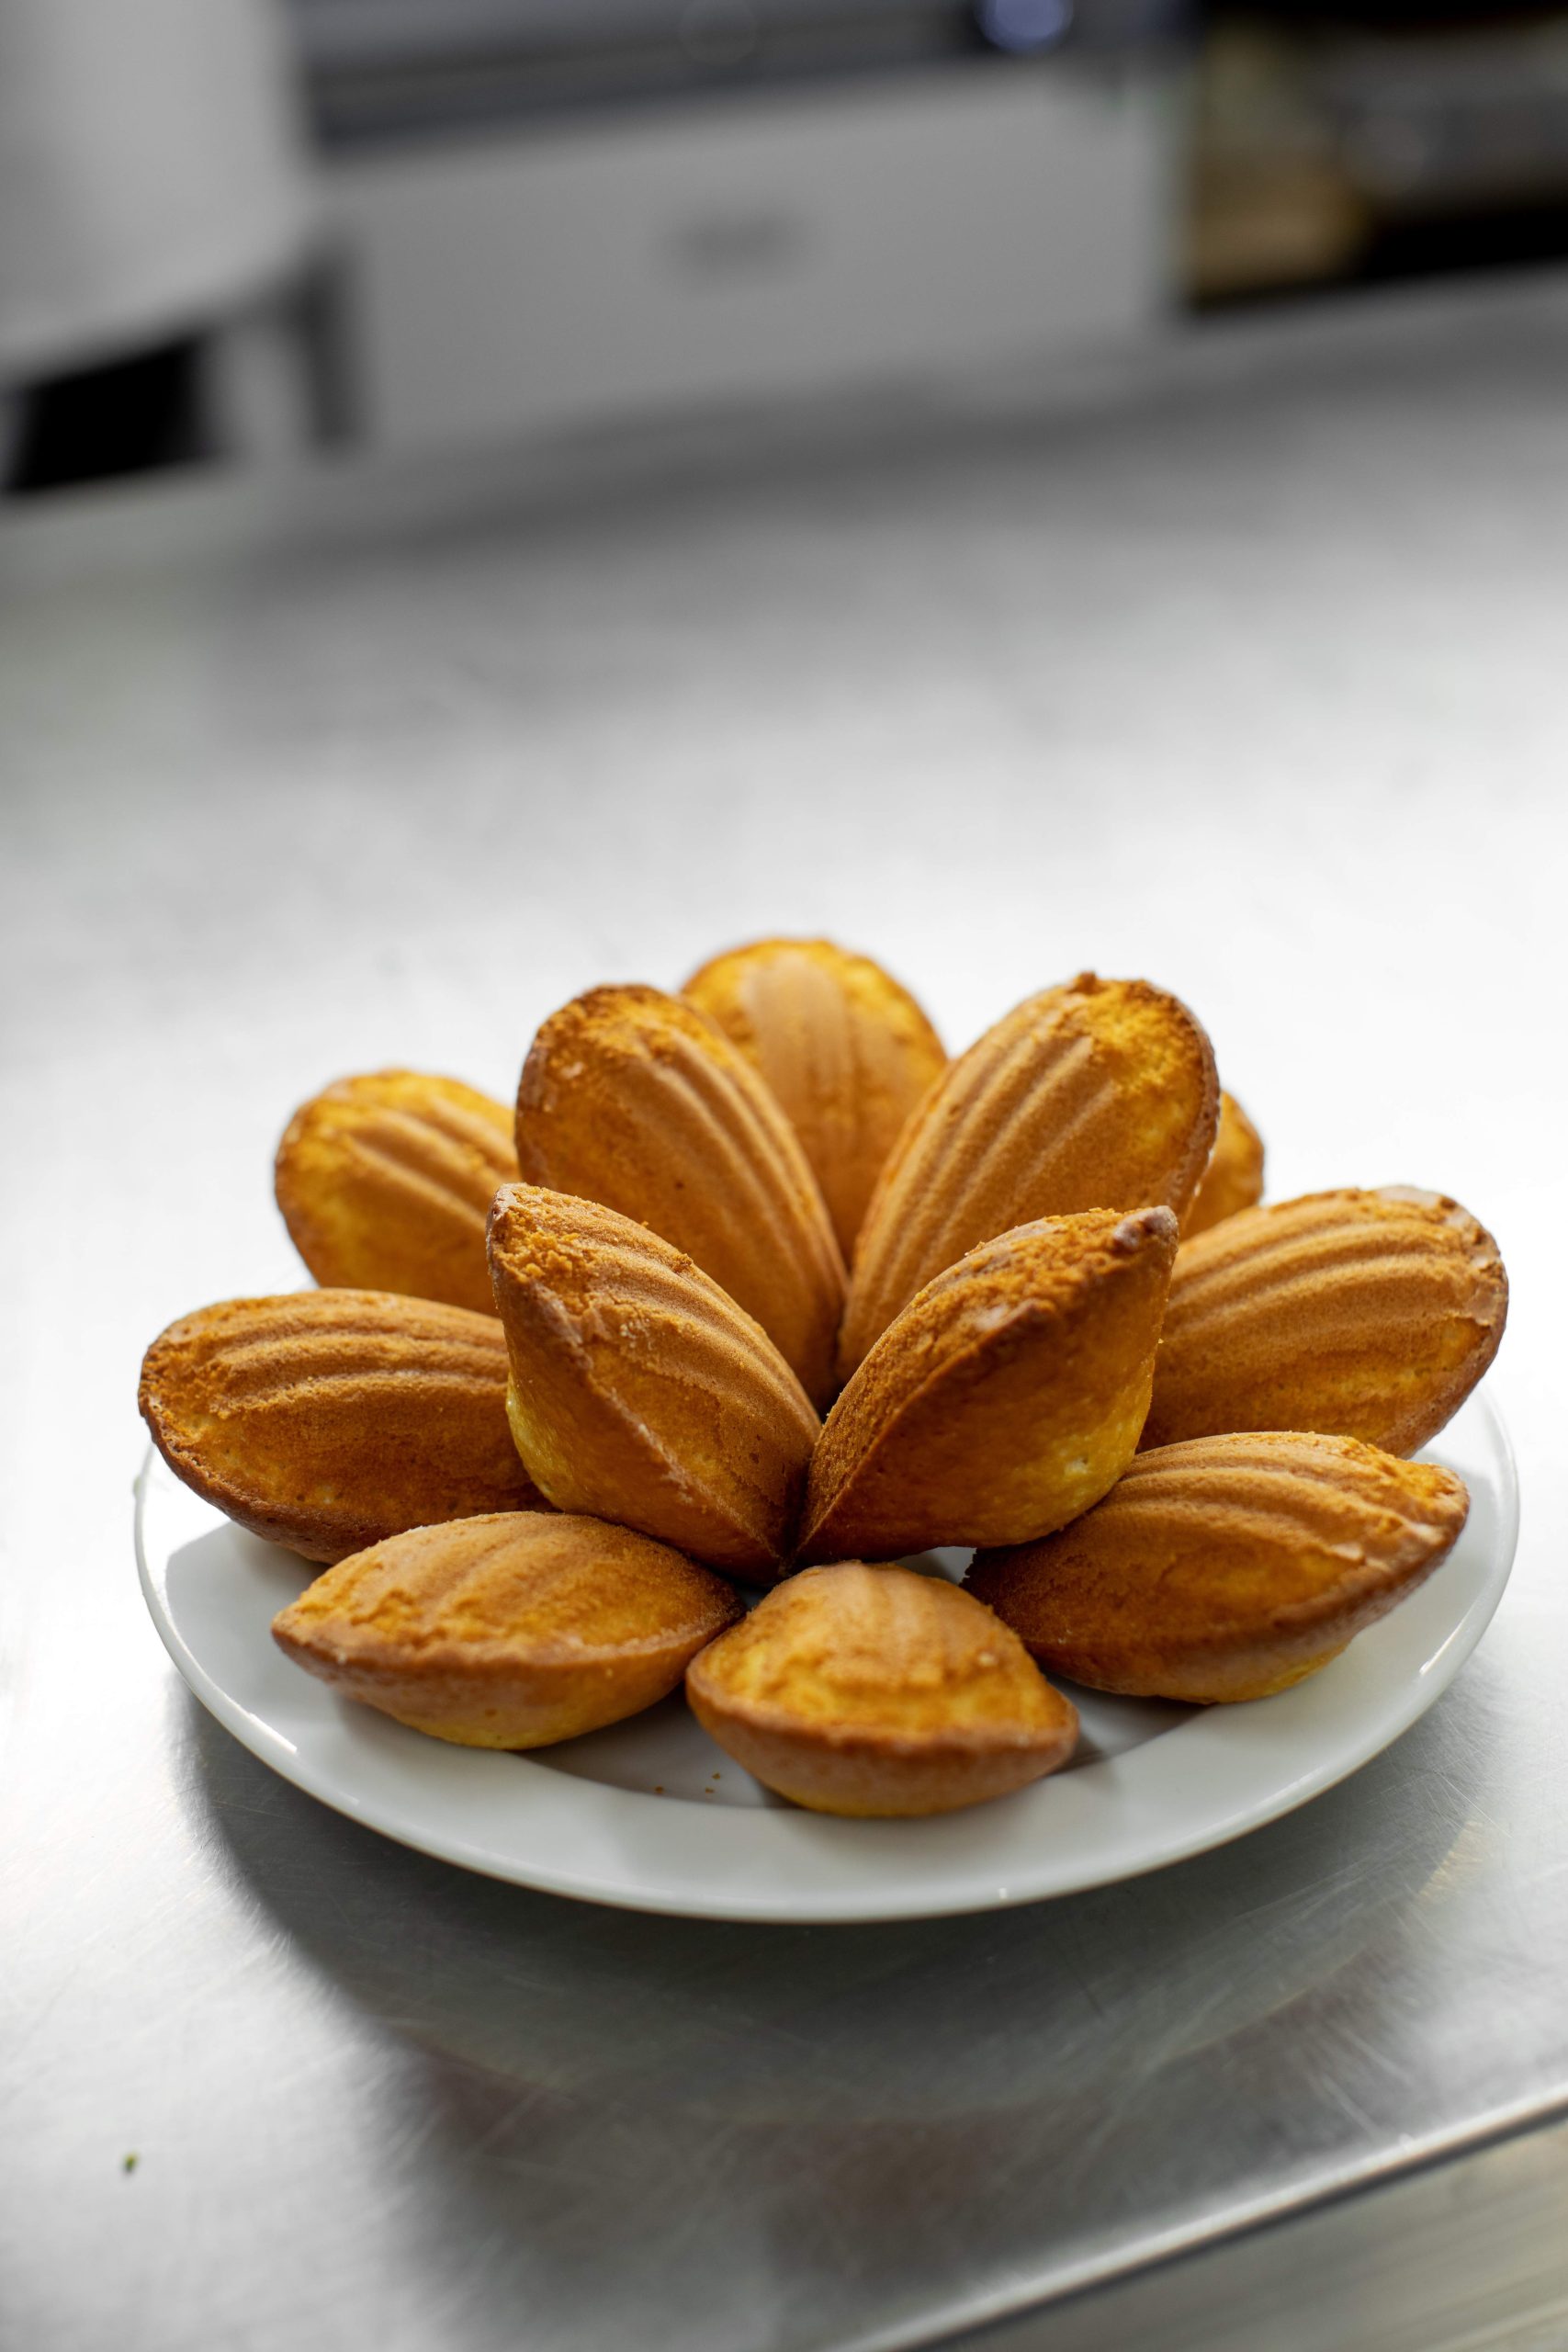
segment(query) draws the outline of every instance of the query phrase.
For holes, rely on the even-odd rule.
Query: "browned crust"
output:
[[[688,1668],[688,1695],[693,1713],[717,1745],[766,1786],[807,1809],[853,1818],[923,1817],[967,1808],[1017,1792],[1068,1761],[1077,1743],[1077,1715],[1050,1741],[932,1739],[919,1744],[839,1736],[818,1742],[805,1739],[795,1730],[734,1720],[692,1688]]]
[[[514,1134],[521,1177],[537,1187],[593,1200],[648,1227],[688,1256],[763,1328],[818,1403],[832,1394],[835,1334],[845,1292],[843,1261],[818,1188],[791,1125],[751,1065],[714,1022],[682,1000],[640,985],[592,989],[549,1017],[534,1040],[520,1080]]]
[[[1184,1246],[1178,1255],[1144,1441],[1147,1447],[1242,1428],[1314,1430],[1352,1436],[1402,1455],[1426,1445],[1457,1411],[1495,1356],[1507,1317],[1507,1280],[1495,1240],[1465,1209],[1447,1196],[1391,1187],[1374,1191],[1339,1190],[1241,1212]]]
[[[396,1069],[344,1079],[311,1098],[296,1112],[280,1141],[275,1165],[275,1193],[289,1234],[313,1277],[321,1284],[419,1295],[485,1314],[492,1309],[484,1247],[485,1218],[495,1189],[517,1175],[510,1111],[488,1096],[457,1080]]]
[[[812,1809],[859,1816],[924,1815],[955,1810],[1021,1787],[1066,1762],[1077,1742],[1077,1711],[1032,1670],[1020,1644],[988,1613],[958,1606],[969,1598],[939,1580],[851,1561],[807,1571],[766,1597],[752,1615],[702,1653],[686,1671],[687,1699],[709,1735],[767,1785]]]
[[[296,1663],[335,1688],[438,1737],[481,1747],[531,1747],[574,1736],[641,1711],[672,1691],[693,1657],[741,1613],[738,1599],[724,1580],[650,1539],[591,1519],[550,1512],[489,1515],[437,1529],[414,1530],[329,1569],[274,1622],[274,1637]]]
[[[1412,1591],[1447,1555],[1463,1527],[1469,1500],[1461,1480],[1437,1465],[1410,1464],[1348,1438],[1268,1430],[1200,1439],[1143,1453],[1108,1498],[1082,1519],[1037,1544],[977,1554],[966,1581],[1047,1668],[1098,1689],[1201,1702],[1249,1699],[1285,1688],[1322,1665]]]
[[[829,1415],[813,1456],[800,1552],[807,1559],[889,1559],[940,1544],[1018,1543],[1043,1533],[1089,1507],[1115,1480],[1134,1453],[1146,1411],[1163,1308],[1177,1246],[1177,1220],[1168,1208],[1148,1208],[1129,1216],[1111,1211],[1036,1221],[982,1246],[928,1284],[878,1340]]]
[[[881,1170],[908,1117],[947,1066],[945,1051],[931,1021],[911,993],[874,960],[825,940],[773,938],[755,941],[709,959],[685,981],[682,994],[719,1025],[756,1068],[790,1118],[820,1187],[847,1261]]]
[[[1208,1159],[1217,1127],[1219,1091],[1212,1047],[1201,1024],[1181,1001],[1143,981],[1112,981],[1084,973],[1072,982],[1026,1000],[952,1064],[908,1122],[884,1170],[861,1230],[840,1340],[840,1375],[847,1380],[874,1340],[921,1286],[969,1250],[1020,1224],[1093,1209],[1132,1210],[1153,1203],[1185,1213]]]
[[[138,1404],[161,1454],[180,1480],[240,1524],[314,1561],[335,1561],[406,1528],[500,1509],[536,1509],[542,1501],[516,1457],[505,1419],[506,1346],[497,1319],[427,1301],[364,1291],[333,1290],[225,1302],[181,1318],[155,1340],[143,1360]]]
[[[557,1504],[633,1526],[709,1564],[764,1581],[788,1558],[818,1419],[799,1384],[766,1335],[688,1256],[631,1220],[592,1202],[520,1184],[499,1193],[491,1221],[491,1261],[512,1368],[513,1434],[536,1483]]]
[[[1261,1200],[1264,1183],[1265,1150],[1261,1136],[1237,1100],[1222,1090],[1218,1130],[1207,1167],[1182,1224],[1183,1239],[1190,1239]]]

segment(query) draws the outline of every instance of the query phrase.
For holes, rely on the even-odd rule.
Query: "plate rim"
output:
[[[1516,1558],[1520,1507],[1517,1463],[1503,1415],[1483,1382],[1461,1408],[1484,1421],[1497,1476],[1493,1491],[1495,1525],[1483,1579],[1432,1657],[1414,1673],[1396,1707],[1377,1710],[1355,1736],[1280,1785],[1277,1781],[1219,1823],[1200,1814],[1188,1830],[1156,1842],[1131,1862],[1109,1851],[1102,1868],[1090,1863],[1057,1883],[1033,1883],[1026,1869],[1013,1884],[986,1892],[933,1884],[928,1893],[912,1896],[906,1876],[879,1891],[874,1871],[851,1890],[739,1892],[719,1883],[700,1892],[560,1866],[547,1858],[526,1863],[406,1815],[344,1782],[299,1749],[276,1725],[252,1712],[211,1673],[180,1632],[149,1551],[147,1506],[163,1460],[150,1444],[135,1481],[134,1540],[141,1595],[165,1650],[193,1696],[221,1726],[278,1775],[332,1810],[400,1845],[485,1877],[572,1899],[650,1914],[762,1925],[848,1925],[968,1915],[1048,1900],[1134,1879],[1233,1842],[1288,1815],[1353,1775],[1401,1737],[1448,1689],[1481,1641],[1506,1589]],[[588,1806],[665,1808],[680,1801],[574,1777]],[[777,1836],[779,1823],[824,1821],[788,1806],[743,1808],[704,1817],[773,1825],[759,1834]],[[1234,1711],[1210,1708],[1145,1747],[1223,1724]],[[833,1822],[835,1831],[909,1833],[917,1824]],[[1108,1772],[1144,1751],[1085,1766],[1072,1780]],[[233,1524],[213,1509],[216,1525]],[[488,1755],[457,1748],[453,1756]]]

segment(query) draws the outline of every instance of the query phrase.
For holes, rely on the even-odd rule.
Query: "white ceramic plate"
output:
[[[923,1821],[859,1822],[815,1816],[774,1799],[705,1737],[678,1697],[625,1724],[525,1757],[465,1749],[427,1738],[333,1692],[290,1664],[269,1638],[269,1620],[307,1581],[308,1565],[231,1525],[150,1457],[138,1486],[137,1543],[143,1593],[164,1644],[194,1694],[239,1740],[281,1774],[331,1806],[408,1845],[486,1874],[556,1893],[650,1911],[752,1920],[854,1921],[957,1913],[1040,1899],[1123,1879],[1216,1846],[1278,1817],[1346,1777],[1388,1745],[1430,1707],[1471,1653],[1498,1602],[1513,1560],[1517,1523],[1517,1476],[1496,1410],[1478,1393],[1431,1451],[1467,1479],[1472,1508],[1461,1543],[1421,1589],[1317,1676],[1268,1701],[1204,1710],[1070,1690],[1083,1715],[1083,1742],[1071,1768],[1010,1797],[963,1813]],[[964,1554],[930,1555],[948,1573],[961,1572]]]

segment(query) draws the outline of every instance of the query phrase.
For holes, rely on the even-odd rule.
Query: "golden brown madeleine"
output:
[[[630,1219],[588,1201],[520,1184],[499,1193],[489,1228],[491,1271],[512,1367],[507,1406],[518,1451],[541,1490],[562,1510],[592,1513],[637,1529],[705,1562],[762,1582],[771,1579],[789,1554],[819,1419],[795,1375],[766,1335],[690,1258]]]
[[[274,1637],[295,1662],[325,1681],[423,1733],[468,1746],[520,1750],[570,1738],[640,1712],[675,1690],[690,1659],[740,1614],[740,1603],[727,1582],[661,1544],[592,1518],[520,1511],[411,1530],[344,1561],[320,1577],[273,1622]]]
[[[277,1203],[295,1244],[314,1278],[323,1285],[369,1288],[428,1297],[479,1312],[493,1311],[483,1241],[486,1217],[496,1188],[517,1175],[511,1114],[502,1104],[455,1080],[397,1069],[344,1079],[306,1102],[292,1118],[277,1150],[275,1178]]]
[[[878,1340],[830,1413],[812,1458],[800,1554],[810,1559],[888,1559],[934,1545],[1020,1543],[1060,1526],[1098,1501],[1133,1458],[1144,1423],[1179,1230],[1172,1211],[1157,1206],[1129,1215],[1099,1210],[1022,1226],[974,1250],[927,1285]]]
[[[1203,1702],[1267,1697],[1315,1671],[1422,1582],[1451,1548],[1465,1522],[1469,1500],[1463,1483],[1447,1469],[1404,1462],[1349,1438],[1267,1431],[1204,1438],[1141,1453],[1108,1498],[1086,1516],[1040,1544],[977,1555],[966,1580],[1048,1668],[1102,1690]]]
[[[1150,1446],[1241,1429],[1303,1430],[1353,1436],[1399,1455],[1416,1452],[1448,1422],[1489,1365],[1501,1340],[1507,1307],[1507,1280],[1495,1241],[1466,1211],[1446,1197],[1402,1188],[1330,1192],[1240,1213],[1180,1249],[1173,1279],[1144,1443]]]
[[[1077,1737],[1077,1711],[1042,1678],[1021,1644],[989,1611],[951,1584],[899,1568],[851,1562],[807,1570],[770,1593],[749,1617],[696,1657],[686,1675],[692,1710],[714,1739],[764,1784],[811,1810],[854,1816],[930,1815],[955,1810],[1019,1789],[1067,1761]]]
[[[946,1066],[946,1056],[934,1028],[915,999],[875,961],[823,940],[764,939],[705,962],[686,982],[682,993],[719,1025],[756,1067],[793,1124],[820,1187],[846,1261],[850,1256],[876,1179],[910,1112]]]
[[[536,1508],[540,1499],[517,1458],[506,1422],[506,1344],[497,1318],[420,1299],[360,1290],[334,1289],[221,1303],[177,1320],[154,1341],[143,1360],[139,1405],[164,1459],[187,1486],[243,1526],[314,1561],[335,1561],[411,1527],[491,1511]]]
[[[1089,973],[1021,1004],[954,1062],[912,1116],[883,1172],[861,1232],[840,1343],[840,1374],[847,1379],[877,1337],[921,1286],[969,1250],[1006,1230],[1043,1216],[1161,1204],[1184,1214],[1210,1154],[1218,1116],[1218,1086],[1208,1036],[1180,1001],[1140,981],[1102,981]]]
[[[1197,1192],[1182,1222],[1182,1238],[1189,1240],[1240,1211],[1257,1204],[1262,1196],[1265,1156],[1261,1136],[1236,1100],[1222,1090],[1218,1128],[1211,1155]]]
[[[835,1333],[843,1301],[844,1268],[821,1195],[794,1129],[746,1057],[695,1007],[649,987],[594,989],[548,1018],[534,1041],[521,1076],[515,1129],[520,1172],[528,1183],[594,1200],[642,1223],[692,1258],[769,1334],[818,1404],[832,1393]]]

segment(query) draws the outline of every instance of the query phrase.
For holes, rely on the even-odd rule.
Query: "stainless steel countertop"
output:
[[[258,491],[105,496],[0,525],[0,752],[6,781],[4,1321],[6,1937],[0,2333],[57,2352],[310,2347],[775,2352],[923,2341],[1560,2110],[1568,2103],[1568,1609],[1562,1414],[1563,900],[1568,838],[1568,296],[1551,283],[1201,337],[1157,366],[1047,401],[1021,384],[864,424],[723,433]],[[479,1881],[378,1840],[274,1779],[186,1697],[141,1610],[130,1540],[140,1349],[177,1311],[300,1278],[269,1200],[270,1150],[295,1101],[339,1072],[405,1060],[508,1090],[537,1018],[600,976],[676,980],[718,943],[800,928],[864,943],[913,981],[956,1043],[1036,984],[1085,967],[1154,974],[1191,999],[1270,1145],[1272,1190],[1404,1179],[1452,1190],[1495,1227],[1516,1288],[1495,1385],[1520,1453],[1525,1531],[1515,1581],[1481,1650],[1434,1713],[1349,1784],[1244,1843],[1134,1884],[998,1917],[872,1928],[760,1929],[616,1915]],[[1300,2290],[1254,2343],[1309,2340],[1338,2214],[1444,2211],[1454,2166],[1204,2256],[1235,2305],[1277,2247],[1297,2245]],[[997,2342],[1176,2344],[1190,2264],[1011,2324]],[[1530,2195],[1563,2205],[1558,2138],[1502,2152]]]

